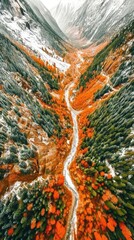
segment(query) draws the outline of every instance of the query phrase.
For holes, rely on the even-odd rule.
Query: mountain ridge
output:
[[[41,41],[42,43],[42,48],[44,42],[44,48],[46,47],[45,46],[56,50],[57,51],[62,55],[62,53],[66,51],[66,49],[70,45],[66,42],[66,38],[64,34],[62,33],[57,24],[51,15],[49,11],[45,9],[46,12],[44,17],[40,13],[40,9],[42,5],[38,8],[34,9],[33,1],[30,2],[30,5],[28,5],[28,1],[23,0],[15,2],[14,0],[12,2],[12,3],[8,0],[6,2],[2,0],[1,5],[0,11],[1,15],[1,23],[5,28],[5,25],[8,33],[13,34],[13,37],[16,37],[16,40],[19,40],[24,43],[28,44],[30,38],[31,36],[31,41],[33,42],[33,46],[29,44],[28,46],[34,48],[34,44],[38,44],[39,46]],[[38,36],[36,36],[37,34],[37,30],[38,32]],[[14,9],[14,5],[15,7],[16,5],[15,10]],[[46,16],[47,22],[45,19]],[[40,45],[39,48],[41,48]],[[5,10],[7,9],[8,11]]]
[[[73,44],[77,46],[88,46],[94,42],[103,41],[109,36],[109,32],[112,35],[118,32],[127,22],[132,20],[134,16],[134,4],[132,0],[126,0],[128,1],[120,0],[119,2],[104,0],[106,1],[100,0],[99,1],[95,0],[96,1],[84,1],[78,9],[71,10],[68,3],[68,9],[67,14],[65,10],[66,17],[66,21],[64,19],[62,24],[62,12],[64,12],[64,4],[59,4],[55,10],[54,16],[61,28],[72,41]],[[79,33],[73,37],[73,32],[77,31]],[[56,13],[57,10],[57,15]]]

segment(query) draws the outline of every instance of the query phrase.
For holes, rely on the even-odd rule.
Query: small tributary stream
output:
[[[74,240],[74,234],[77,230],[77,209],[78,205],[79,197],[77,190],[71,178],[69,170],[69,165],[71,164],[75,157],[79,140],[78,127],[77,118],[78,112],[74,110],[71,106],[70,101],[70,90],[74,85],[74,83],[71,83],[67,88],[65,91],[65,98],[67,106],[72,116],[73,124],[73,137],[71,150],[65,161],[64,165],[63,174],[65,178],[65,184],[68,189],[72,192],[73,200],[73,201],[69,216],[69,221],[67,229],[66,238],[64,239],[69,240]]]

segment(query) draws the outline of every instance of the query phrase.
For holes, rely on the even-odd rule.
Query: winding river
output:
[[[78,127],[77,118],[78,112],[74,110],[71,106],[70,101],[70,90],[74,85],[74,83],[71,83],[67,88],[65,91],[65,98],[67,106],[72,116],[73,124],[73,138],[71,150],[64,164],[63,174],[65,178],[65,184],[70,191],[72,192],[73,200],[72,207],[70,211],[69,221],[67,229],[67,231],[65,239],[68,240],[74,240],[74,233],[78,232],[77,231],[77,209],[78,205],[79,197],[77,190],[71,178],[69,170],[69,166],[74,159],[77,149],[79,138],[78,131]]]

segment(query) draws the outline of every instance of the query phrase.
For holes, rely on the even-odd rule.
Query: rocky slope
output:
[[[92,43],[100,41],[109,36],[110,32],[110,36],[116,32],[128,22],[128,21],[133,19],[134,13],[134,4],[132,0],[128,0],[126,1],[122,0],[118,1],[110,0],[97,0],[93,1],[87,0],[80,4],[82,5],[77,9],[76,7],[74,8],[69,5],[67,7],[63,4],[58,5],[54,12],[54,16],[56,20],[60,26],[63,32],[65,32],[76,46],[82,46],[89,45]],[[65,13],[65,17],[62,21],[62,19]],[[75,34],[72,34],[74,30]]]
[[[134,5],[133,1],[129,0],[127,1],[121,0],[117,2],[113,1],[107,1],[97,0],[95,1],[85,1],[85,2],[77,12],[77,17],[75,21],[75,25],[77,26],[81,29],[83,29],[82,36],[83,36],[89,40],[89,43],[104,39],[104,37],[108,36],[109,33],[114,33],[117,31],[131,19],[133,19],[134,9]]]
[[[54,63],[63,70],[66,69],[67,65],[62,63],[62,59],[53,51],[58,51],[60,55],[66,52],[67,43],[64,43],[67,39],[60,29],[48,10],[43,6],[39,0],[37,5],[34,1],[28,1],[22,0],[18,1],[14,1],[7,0],[9,1],[1,1],[0,10],[0,29],[1,33],[7,35],[15,40],[20,41],[24,45],[33,50],[38,56],[42,57],[44,61],[49,61],[49,63],[54,64]]]
[[[82,36],[81,35],[81,29],[77,26],[74,23],[76,16],[76,12],[80,6],[81,6],[84,1],[84,0],[82,1],[77,1],[75,4],[75,1],[73,2],[60,1],[58,5],[51,10],[51,12],[54,18],[62,30],[70,40],[72,44],[76,46],[76,43],[82,46],[84,40]]]

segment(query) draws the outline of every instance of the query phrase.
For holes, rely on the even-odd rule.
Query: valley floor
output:
[[[65,59],[70,65],[69,69],[62,76],[60,84],[60,90],[50,90],[52,98],[53,105],[49,106],[39,99],[39,101],[42,107],[56,112],[59,117],[63,127],[61,138],[55,136],[51,138],[43,143],[38,137],[38,135],[34,128],[31,128],[35,137],[33,142],[38,148],[38,163],[39,171],[34,174],[23,176],[15,172],[11,165],[12,173],[1,181],[0,190],[4,200],[12,193],[17,195],[16,203],[18,210],[13,214],[12,218],[15,223],[6,230],[6,240],[18,233],[19,227],[16,221],[20,221],[25,230],[26,222],[29,218],[29,234],[33,234],[29,239],[42,240],[50,239],[59,240],[65,239],[68,240],[109,240],[107,239],[117,240],[115,233],[116,229],[120,240],[132,240],[132,236],[131,232],[124,222],[126,221],[126,211],[122,208],[122,199],[117,197],[115,193],[115,189],[110,186],[114,185],[118,187],[113,180],[115,176],[115,168],[107,160],[102,162],[100,150],[96,154],[95,150],[100,142],[100,138],[95,131],[95,127],[92,122],[93,117],[97,125],[97,120],[101,115],[101,107],[103,106],[105,111],[105,105],[119,93],[120,98],[120,90],[124,86],[129,89],[132,83],[132,79],[124,85],[113,86],[110,79],[119,67],[121,63],[122,49],[116,50],[110,58],[110,55],[104,63],[103,71],[99,73],[87,83],[85,88],[78,86],[80,78],[93,62],[95,57],[108,43],[106,42],[98,46],[92,46],[84,50],[79,50],[75,49],[66,55]],[[30,200],[25,199],[25,191],[21,193],[24,200],[24,202],[20,200],[17,188],[18,186],[23,189],[34,192],[35,197],[31,198],[30,191],[26,197]],[[95,99],[96,93],[102,91],[106,84],[110,90]],[[92,162],[90,159],[90,150],[88,146],[92,146],[94,155]],[[94,137],[99,139],[95,146],[92,140]],[[2,212],[0,223],[2,226],[2,219],[6,213]],[[32,138],[29,130],[28,140]],[[23,218],[21,214],[19,209],[23,209]],[[38,200],[40,207],[36,206]],[[104,123],[101,128],[106,128]],[[97,164],[97,156],[100,160]],[[36,209],[40,211],[36,215]],[[31,217],[34,211],[35,217]],[[108,145],[104,143],[103,148]],[[127,206],[131,209],[132,205]],[[40,193],[44,194],[42,198]],[[119,111],[123,111],[121,107]],[[41,207],[43,203],[45,207]],[[114,141],[113,145],[117,143]],[[22,122],[22,128],[24,127]]]
[[[86,70],[91,64],[97,52],[101,50],[107,43],[105,43],[96,48],[92,47],[85,51],[77,51],[66,58],[70,60],[70,65],[71,65],[64,78],[63,85],[68,86],[70,97],[69,109],[70,109],[73,120],[74,128],[74,142],[79,141],[76,145],[72,156],[71,157],[72,160],[69,167],[70,173],[72,179],[70,183],[70,176],[66,178],[66,171],[68,171],[65,161],[64,174],[66,179],[65,184],[71,191],[74,199],[69,219],[68,230],[69,235],[67,239],[91,240],[89,239],[104,240],[111,239],[111,233],[115,231],[117,228],[120,233],[121,239],[132,239],[132,235],[130,231],[124,223],[119,223],[117,219],[113,215],[111,211],[109,211],[110,207],[107,203],[107,201],[113,204],[118,205],[119,200],[114,193],[105,184],[104,178],[109,182],[115,177],[115,169],[106,160],[106,172],[103,164],[99,166],[99,171],[95,169],[96,162],[92,162],[91,168],[96,171],[95,175],[87,174],[86,171],[89,167],[88,161],[83,156],[88,152],[88,148],[81,149],[82,143],[85,137],[92,138],[94,134],[93,128],[88,128],[88,121],[87,117],[95,112],[95,110],[99,109],[103,103],[108,101],[113,96],[119,92],[123,85],[113,87],[110,81],[112,75],[119,67],[121,62],[122,50],[117,50],[114,54],[114,61],[108,58],[105,63],[105,74],[103,71],[99,74],[87,84],[85,89],[81,89],[78,92],[78,79]],[[94,97],[97,91],[99,91],[105,87],[107,84],[111,89],[111,91],[95,101]],[[117,239],[114,235],[113,239]],[[75,223],[77,218],[77,224]],[[100,181],[96,179],[101,179]],[[118,206],[116,206],[117,210]]]

